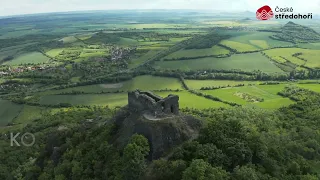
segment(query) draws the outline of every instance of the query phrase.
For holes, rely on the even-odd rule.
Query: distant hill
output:
[[[294,43],[305,42],[315,42],[320,41],[320,34],[318,33],[314,30],[308,27],[297,24],[290,21],[286,24],[280,29],[279,33],[275,34],[276,35],[271,36],[271,38],[279,40],[286,41]]]

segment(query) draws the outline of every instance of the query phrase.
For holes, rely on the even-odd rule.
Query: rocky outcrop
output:
[[[151,148],[150,153],[149,159],[157,159],[163,156],[167,152],[169,152],[172,148],[177,146],[186,141],[197,137],[200,129],[202,126],[202,122],[194,117],[181,114],[177,115],[170,116],[157,121],[151,121],[145,118],[142,113],[133,112],[125,108],[117,115],[115,120],[117,127],[117,132],[114,140],[114,144],[121,149],[125,147],[129,140],[132,135],[137,133],[145,136],[148,140]]]
[[[137,134],[144,135],[148,140],[151,147],[149,157],[150,160],[159,158],[174,147],[179,145],[183,142],[197,137],[200,129],[202,126],[202,122],[194,117],[179,113],[179,97],[176,95],[168,95],[165,99],[148,91],[141,91],[137,90],[128,93],[128,106],[124,107],[117,113],[112,122],[116,125],[117,129],[112,143],[120,149],[123,149],[127,144],[132,135]]]

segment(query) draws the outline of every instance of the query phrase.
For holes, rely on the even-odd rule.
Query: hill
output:
[[[294,43],[305,42],[316,42],[320,41],[320,34],[318,33],[314,30],[308,27],[297,24],[290,21],[281,28],[280,32],[272,36],[271,37],[271,38],[279,40],[286,41]]]

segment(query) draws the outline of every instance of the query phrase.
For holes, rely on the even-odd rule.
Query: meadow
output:
[[[144,90],[178,90],[176,89],[183,90],[182,85],[178,79],[174,78],[161,77],[148,75],[144,75],[142,76],[138,76],[130,80],[118,83],[114,83],[112,84],[108,83],[102,84],[89,85],[85,86],[80,86],[69,88],[58,90],[52,90],[39,93],[37,94],[42,95],[54,94],[65,93],[74,91],[78,91],[88,93],[99,93],[103,91],[105,92],[126,91],[132,91],[137,89]]]
[[[188,57],[189,58],[193,58],[201,56],[208,56],[221,55],[225,55],[230,53],[230,51],[222,47],[218,46],[213,46],[212,48],[200,49],[182,49],[173,53],[172,53],[162,59],[175,59]]]
[[[313,84],[297,84],[297,86],[303,88],[308,89],[312,91],[320,93],[320,86],[319,82],[316,84],[317,83]]]
[[[157,61],[154,66],[156,68],[186,70],[184,71],[194,70],[215,69],[219,70],[220,69],[224,70],[239,69],[245,71],[261,70],[265,72],[283,72],[267,58],[263,56],[259,53],[247,53],[245,54],[235,54],[230,57],[222,58],[217,58],[211,57],[195,59],[190,60],[168,61]]]
[[[132,59],[129,64],[129,68],[134,68],[145,62],[151,58],[152,57],[156,55],[159,51],[155,50],[151,50],[141,56],[136,58]]]
[[[240,52],[256,51],[260,49],[252,45],[244,43],[228,40],[223,40],[223,41],[219,43],[221,44],[235,50],[235,51]]]
[[[274,60],[279,62],[282,63],[285,61],[283,60],[287,60],[294,64],[299,65],[303,65],[310,68],[318,68],[320,67],[320,63],[318,59],[318,58],[320,55],[320,50],[303,49],[299,48],[280,48],[276,49],[273,49],[264,51],[264,53],[270,57]],[[296,53],[302,53],[296,57],[292,55],[296,54],[298,54]],[[304,59],[306,60],[301,60]]]
[[[285,84],[281,84],[279,85],[257,85],[251,86],[237,87],[233,87],[214,90],[210,90],[202,91],[203,93],[211,95],[219,98],[225,101],[232,102],[234,102],[238,104],[247,106],[247,105],[251,106],[255,106],[268,109],[275,109],[279,108],[283,106],[287,106],[294,103],[294,102],[287,98],[284,98],[276,94],[279,92],[285,87]],[[262,102],[249,102],[235,94],[240,92],[241,93],[251,94],[249,95],[255,96],[259,98],[263,98],[265,100]]]
[[[19,114],[23,107],[23,105],[19,105],[6,100],[4,100],[0,99],[0,126],[5,126],[15,118]]]
[[[20,112],[18,116],[15,118],[13,122],[17,124],[21,124],[31,122],[37,119],[41,118],[42,114],[42,113],[46,112],[50,112],[50,110],[51,108],[38,107],[36,106],[23,105],[23,107]]]
[[[231,106],[228,105],[220,102],[210,100],[203,97],[198,96],[194,94],[192,94],[186,91],[181,91],[183,92],[154,92],[157,94],[163,97],[165,97],[170,94],[175,94],[179,96],[179,104],[180,108],[194,108],[199,109],[214,108],[218,108],[222,107],[226,108]]]
[[[47,63],[49,60],[49,58],[38,52],[30,52],[32,53],[21,54],[21,55],[17,57],[12,60],[8,61],[2,64],[9,65],[13,65],[28,64],[32,64]]]
[[[254,84],[256,85],[260,83],[260,81],[241,81],[223,80],[185,80],[185,82],[190,89],[198,90],[203,87],[210,87],[227,86],[235,86],[241,84],[247,85],[250,84]]]
[[[249,50],[250,49],[256,49],[252,47],[253,45],[254,46],[259,49],[265,49],[273,47],[289,46],[293,44],[288,42],[282,41],[280,41],[272,39],[269,37],[274,34],[270,32],[249,32],[247,33],[242,33],[238,35],[234,35],[229,39],[228,40],[245,44],[250,45],[250,46],[247,46]],[[239,47],[240,49],[238,50],[244,50],[243,47]],[[234,42],[235,46],[234,44],[235,49],[237,47],[235,43]]]
[[[128,101],[127,98],[127,94],[125,93],[118,93],[116,94],[94,94],[74,95],[47,95],[40,98],[40,104],[44,104],[55,105],[61,103],[69,103],[73,105],[90,105],[95,106],[93,105],[100,106],[107,106],[111,107],[122,106],[126,105]]]

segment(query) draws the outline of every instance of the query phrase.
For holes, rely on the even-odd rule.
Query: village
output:
[[[15,67],[9,66],[2,66],[2,67],[0,71],[0,76],[6,76],[14,74],[26,72],[40,70],[40,71],[53,67],[48,64],[43,64],[41,65],[35,65],[27,66],[29,65],[13,66]]]

